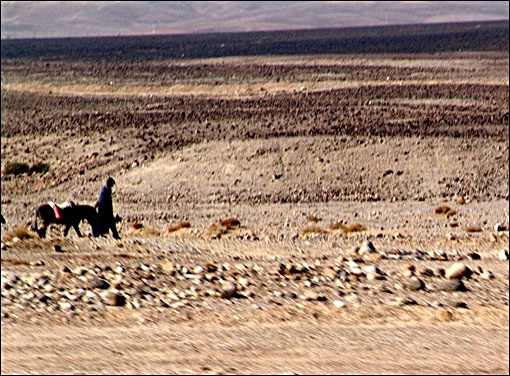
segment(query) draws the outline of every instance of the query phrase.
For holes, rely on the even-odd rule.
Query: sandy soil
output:
[[[2,165],[15,161],[50,164],[48,174],[2,175],[2,260],[2,374],[142,374],[309,374],[348,373],[371,374],[508,374],[508,260],[501,259],[508,250],[509,209],[508,204],[508,54],[462,54],[240,58],[148,62],[142,69],[137,63],[2,61]],[[61,236],[59,227],[51,230],[48,239],[12,239],[33,221],[33,208],[47,200],[94,204],[105,176],[115,176],[114,209],[123,219],[119,226],[122,239]],[[445,274],[457,262],[468,268],[458,289]],[[449,216],[436,213],[436,208],[446,205],[456,212]],[[240,223],[231,227],[216,224],[233,217]],[[91,226],[83,222],[81,229],[88,235]],[[358,231],[347,229],[357,223]]]

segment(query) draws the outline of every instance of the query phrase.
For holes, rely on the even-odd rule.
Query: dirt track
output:
[[[174,326],[151,324],[97,328],[89,327],[18,327],[2,329],[2,373],[28,374],[35,372],[43,374],[290,374],[505,374],[508,370],[508,354],[504,350],[509,340],[507,328],[468,327],[456,324],[389,326],[345,326],[332,324],[326,319],[319,321],[311,319],[306,322],[269,324],[254,326],[240,324],[234,326],[186,325]]]

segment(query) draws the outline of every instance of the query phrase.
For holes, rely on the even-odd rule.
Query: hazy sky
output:
[[[319,1],[119,1],[1,1],[1,38],[17,38],[112,35],[163,34],[270,30],[297,29],[310,29],[324,27],[343,27],[400,24],[501,20],[509,20],[509,1]]]

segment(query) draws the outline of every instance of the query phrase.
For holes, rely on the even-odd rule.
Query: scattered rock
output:
[[[442,282],[438,285],[437,290],[442,291],[448,292],[457,291],[467,291],[466,287],[461,279],[454,279]]]
[[[452,302],[448,302],[449,305],[454,308],[459,308],[468,309],[468,305],[464,302],[460,301],[454,301]]]
[[[431,260],[442,261],[446,261],[448,260],[447,256],[445,252],[441,250],[436,250],[434,251],[430,251],[429,250],[428,255]]]
[[[444,322],[448,322],[452,320],[453,316],[453,315],[450,311],[441,308],[436,311],[435,316],[438,320]]]
[[[457,237],[453,234],[449,232],[449,233],[446,234],[446,238],[451,241],[453,241],[457,240]],[[455,227],[457,226],[452,226]]]
[[[508,230],[508,226],[505,226],[507,225],[501,223],[497,223],[494,227],[494,230],[498,232],[502,231],[506,231]]]
[[[380,287],[380,291],[386,293],[391,294],[394,292],[385,285],[383,285]]]
[[[319,298],[319,294],[316,293],[312,291],[306,291],[303,296],[303,299],[307,301],[317,301]]]
[[[434,271],[432,269],[428,268],[424,268],[419,271],[419,274],[424,277],[430,277],[434,276]]]
[[[405,264],[402,268],[403,271],[410,270],[408,271],[415,272],[416,268],[415,265],[411,264]]]
[[[414,305],[418,305],[419,304],[415,300],[411,298],[406,296],[407,297],[398,297],[395,302],[394,304],[398,306]]]
[[[78,276],[82,276],[86,274],[88,271],[89,270],[85,267],[79,267],[75,269],[74,274]]]
[[[424,282],[420,279],[416,277],[412,277],[407,283],[406,286],[408,290],[414,291],[421,290],[425,288],[425,286]]]
[[[173,263],[169,261],[165,262],[160,265],[161,270],[166,273],[171,274],[175,273],[176,270],[175,267]]]
[[[508,251],[504,249],[503,249],[499,252],[498,257],[499,259],[503,261],[507,261],[508,259],[508,255],[509,257]]]
[[[71,273],[71,270],[65,265],[64,265],[58,270],[62,273]]]
[[[126,297],[115,291],[108,290],[110,291],[106,291],[100,295],[102,300],[104,304],[111,306],[119,306],[117,307],[124,306],[126,303]]]
[[[5,288],[11,288],[19,279],[19,278],[16,273],[10,272],[3,272],[2,270],[1,281],[1,286],[2,290]]]
[[[493,273],[489,271],[485,271],[479,276],[483,279],[490,280],[488,279],[493,279],[494,277]]]
[[[334,306],[338,308],[342,308],[346,306],[346,303],[342,301],[338,300],[334,300],[333,303]]]
[[[323,274],[327,277],[331,279],[335,279],[337,276],[337,271],[330,267],[327,267],[323,270]]]
[[[221,298],[226,299],[228,299],[233,298],[237,291],[237,285],[232,282],[227,282],[222,286],[221,295],[220,293]]]
[[[402,276],[406,278],[410,278],[414,275],[414,271],[412,270],[406,269],[402,271]]]
[[[384,257],[381,253],[375,252],[373,253],[364,254],[363,257],[365,259],[372,262],[377,262],[383,259]]]
[[[462,263],[456,263],[451,266],[445,271],[445,277],[448,279],[457,279],[462,278],[462,277],[471,275],[471,270],[467,266]]]
[[[377,273],[371,273],[366,275],[367,279],[368,280],[370,281],[375,280],[384,280],[386,278],[383,274]]]
[[[105,279],[95,276],[90,276],[88,279],[89,286],[92,288],[103,289],[107,289],[111,286],[110,285]]]
[[[368,240],[367,240],[363,242],[359,249],[358,253],[361,255],[373,253],[377,252],[376,251],[376,249],[372,242]]]
[[[377,267],[373,265],[370,265],[363,268],[363,272],[365,275],[374,274],[381,274],[381,272]]]
[[[352,293],[348,295],[343,298],[349,303],[356,307],[359,306],[360,302],[360,298],[356,294]]]
[[[59,306],[60,310],[65,311],[71,311],[75,309],[74,305],[69,302],[59,302]]]
[[[481,258],[480,254],[476,253],[477,252],[473,252],[469,254],[468,253],[468,257],[472,260],[480,260]]]
[[[458,198],[456,202],[459,205],[463,205],[467,202],[466,201],[465,197],[462,196]]]

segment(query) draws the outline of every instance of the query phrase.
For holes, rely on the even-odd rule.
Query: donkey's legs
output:
[[[78,236],[78,237],[82,237],[82,233],[81,233],[79,228],[79,224],[64,224],[64,229],[63,227],[62,233],[64,237],[67,237],[68,234],[72,226],[73,229],[74,228]]]
[[[82,233],[80,231],[79,226],[79,222],[78,224],[74,224],[73,227],[75,230],[78,236],[79,237],[81,238],[82,237]]]
[[[47,224],[44,221],[39,229],[36,228],[36,231],[41,239],[46,237]]]

